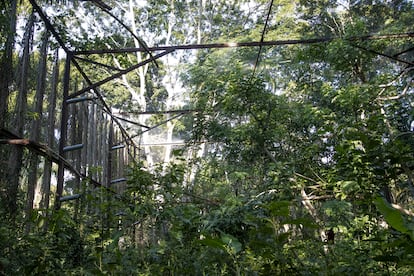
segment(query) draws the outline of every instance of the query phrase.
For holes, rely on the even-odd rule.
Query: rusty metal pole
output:
[[[70,67],[73,56],[72,52],[67,52],[66,57],[64,76],[63,83],[63,96],[61,114],[60,138],[59,143],[59,155],[65,159],[65,148],[67,140],[68,122],[68,107],[67,100],[69,96],[70,69]],[[55,210],[59,210],[61,206],[60,198],[62,197],[64,184],[64,177],[65,165],[63,160],[61,159],[58,163],[57,185],[55,201]]]

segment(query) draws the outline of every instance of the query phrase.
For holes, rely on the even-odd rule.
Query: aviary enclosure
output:
[[[276,243],[288,244],[289,241],[310,235],[305,228],[309,227],[324,244],[320,246],[321,255],[335,254],[332,246],[336,233],[345,233],[339,224],[329,224],[318,213],[316,200],[344,199],[352,195],[335,190],[337,194],[320,192],[319,195],[312,195],[321,186],[331,187],[321,179],[330,177],[328,172],[324,177],[311,170],[288,169],[292,174],[285,181],[295,182],[296,192],[288,201],[283,195],[275,201],[273,193],[283,194],[283,189],[270,186],[262,191],[259,187],[255,195],[246,196],[246,201],[229,209],[232,217],[210,233],[207,226],[202,232],[201,226],[195,230],[191,248],[210,247],[212,254],[216,249],[228,258],[227,263],[211,258],[213,266],[208,269],[204,266],[188,268],[188,261],[178,261],[177,268],[171,263],[181,256],[171,254],[167,264],[153,256],[139,246],[156,245],[158,251],[167,250],[162,239],[169,239],[171,234],[177,241],[170,246],[180,247],[186,233],[176,230],[173,219],[163,218],[169,205],[162,205],[173,198],[175,211],[180,215],[199,218],[198,222],[214,220],[212,217],[199,219],[228,201],[222,199],[214,191],[211,198],[207,194],[210,188],[203,188],[200,194],[195,193],[191,183],[195,177],[203,178],[212,168],[200,174],[200,160],[207,159],[207,154],[223,148],[228,137],[219,137],[219,130],[214,130],[214,134],[197,136],[197,124],[224,115],[231,118],[224,119],[219,123],[242,126],[251,122],[257,123],[256,136],[265,135],[263,123],[271,118],[271,107],[257,107],[261,102],[241,106],[230,106],[229,101],[244,99],[242,94],[227,100],[226,96],[216,102],[207,97],[201,105],[174,108],[174,103],[157,106],[156,97],[151,108],[139,104],[151,100],[142,98],[144,94],[135,93],[130,84],[135,82],[146,82],[146,74],[166,70],[159,60],[178,51],[193,54],[199,50],[211,51],[219,49],[251,49],[250,68],[247,79],[228,80],[242,87],[241,90],[254,91],[261,85],[255,83],[263,74],[258,65],[267,64],[265,49],[346,43],[345,50],[396,64],[394,67],[403,68],[394,80],[386,85],[378,81],[374,84],[386,91],[387,87],[397,86],[403,91],[397,97],[411,95],[412,69],[412,42],[414,35],[410,28],[395,32],[368,34],[328,35],[315,38],[297,37],[295,39],[266,39],[272,13],[273,1],[267,4],[257,40],[244,39],[239,42],[202,43],[200,38],[194,44],[148,46],[135,30],[140,27],[123,21],[112,12],[112,7],[102,1],[85,1],[117,24],[120,31],[127,35],[135,47],[111,47],[106,42],[84,41],[85,50],[65,34],[65,26],[54,24],[48,15],[48,10],[41,5],[41,1],[29,0],[26,9],[33,9],[26,21],[22,38],[17,82],[4,70],[14,70],[11,63],[15,54],[12,41],[16,32],[16,15],[9,17],[11,27],[3,41],[0,118],[2,212],[12,225],[24,225],[24,233],[29,236],[36,233],[87,232],[83,227],[91,227],[89,236],[95,238],[96,248],[93,249],[96,259],[88,272],[116,274],[130,264],[119,256],[107,261],[103,253],[110,239],[114,245],[113,252],[122,252],[128,244],[139,249],[133,257],[146,260],[140,264],[139,270],[161,275],[182,275],[181,273],[203,273],[211,269],[212,274],[250,275],[256,269],[247,255],[251,253],[248,245],[253,239],[263,251],[264,260],[270,254],[263,243],[267,239],[259,240],[274,230]],[[412,213],[392,199],[392,191],[388,187],[377,188],[386,201],[373,197],[373,202],[390,227],[413,238],[411,223]],[[165,156],[155,161],[149,156],[148,133],[169,124],[181,117],[190,115],[194,120],[187,131],[192,135],[188,141],[155,141],[151,146],[164,145]],[[264,184],[270,178],[268,171],[256,179],[258,171],[230,173],[232,164],[222,173],[217,183],[229,183],[235,198],[256,189],[255,184],[245,184],[247,180]],[[291,253],[278,260],[279,263],[264,262],[257,270],[266,276],[266,273],[301,273],[309,260]],[[250,154],[259,156],[263,163],[263,171],[285,168],[289,162],[282,164],[276,152],[278,147],[283,148],[282,142],[269,142],[270,138],[262,138],[259,150]],[[125,106],[138,105],[129,113],[111,105],[116,102],[108,91],[116,90],[121,83],[132,93]],[[13,271],[27,274],[45,273],[36,263],[22,270],[8,267],[9,261],[0,257],[0,275],[5,275]],[[365,65],[356,56],[351,75],[363,86],[368,83]],[[85,249],[74,249],[73,255],[67,255],[66,260],[76,270],[82,262],[79,256],[83,256]],[[263,225],[246,214],[244,221],[237,220],[237,213],[247,208],[253,216],[266,218],[271,223],[262,229]],[[386,117],[383,121],[393,138],[382,137],[384,144],[389,139],[411,138],[411,132],[394,133]],[[347,166],[325,152],[321,166]],[[314,272],[341,270],[327,262],[320,266],[309,265],[315,269]],[[409,183],[412,180],[411,168],[400,165],[404,177],[397,181]],[[36,57],[32,57],[33,34],[42,35]],[[184,207],[177,212],[175,205],[198,204],[197,201],[204,205],[195,211]],[[402,42],[393,49],[381,47],[384,40]],[[5,10],[17,12],[17,0],[4,5]],[[141,220],[132,220],[126,217],[128,212],[139,212]],[[81,240],[77,234],[61,244],[66,245]],[[317,122],[304,132],[310,136],[318,129]],[[187,217],[180,222],[183,228],[192,229],[192,224],[185,224],[190,219]],[[150,114],[164,116],[147,125]],[[332,82],[332,90],[344,84],[338,78]],[[179,183],[185,183],[179,197],[174,194]],[[338,178],[335,183],[345,186],[353,182]],[[405,257],[412,256],[407,243],[403,246]],[[325,130],[323,141],[329,140],[333,130]],[[352,149],[363,151],[368,147],[355,144]],[[187,150],[187,157],[170,157]],[[9,256],[13,247],[11,244],[3,249]],[[341,154],[341,146],[334,145],[336,155]],[[213,75],[217,74],[218,84],[221,72],[207,71]],[[265,213],[257,212],[258,206],[264,206]],[[371,272],[384,267],[372,265]],[[386,249],[377,256],[380,263]],[[389,272],[398,272],[398,268],[387,268]],[[281,87],[273,90],[275,95],[279,95]],[[362,120],[366,113],[354,115]],[[251,139],[242,145],[255,144]],[[226,225],[235,223],[236,230]],[[61,221],[63,230],[56,230]],[[59,270],[59,264],[53,264],[54,269]],[[318,106],[318,98],[311,105]],[[387,104],[380,110],[384,114]],[[202,91],[204,84],[196,87]],[[269,199],[257,199],[264,195]],[[204,180],[211,184],[212,173],[209,180]],[[200,1],[200,10],[205,1]],[[249,233],[249,238],[240,232]],[[53,252],[46,257],[53,258]],[[278,3],[281,7],[287,3]]]

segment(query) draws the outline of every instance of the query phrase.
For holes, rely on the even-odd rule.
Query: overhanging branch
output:
[[[61,156],[53,150],[47,146],[31,140],[23,138],[5,129],[0,129],[0,136],[6,139],[0,139],[0,144],[6,144],[19,146],[23,146],[39,155],[40,155],[55,163],[63,162],[65,168],[77,176],[84,179],[88,179],[93,185],[101,187],[106,187],[97,181],[92,179],[74,168],[69,161]],[[116,192],[108,188],[106,189],[114,193]]]

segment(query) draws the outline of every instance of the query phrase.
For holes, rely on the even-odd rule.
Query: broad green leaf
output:
[[[232,253],[236,253],[236,254],[242,250],[242,245],[239,241],[238,239],[231,235],[227,234],[223,234],[221,237],[221,239],[225,244],[231,248]]]
[[[225,245],[226,245],[221,239],[213,238],[205,238],[203,239],[198,241],[199,243],[210,247],[217,248],[224,250],[225,250]]]
[[[392,207],[384,198],[381,197],[377,197],[374,199],[374,203],[378,209],[384,217],[384,218],[388,224],[398,231],[405,234],[408,234],[413,241],[414,239],[414,229],[408,224],[404,221],[404,218],[402,213],[398,210]]]
[[[242,250],[242,245],[238,240],[238,239],[231,235],[227,234],[222,234],[220,238],[221,239],[215,238],[205,238],[201,240],[197,241],[201,244],[209,246],[209,247],[218,248],[228,253],[232,254],[236,254]]]

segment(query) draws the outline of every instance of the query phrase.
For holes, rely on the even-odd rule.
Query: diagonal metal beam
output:
[[[147,129],[143,131],[138,134],[131,136],[133,138],[138,136],[141,135],[141,134],[149,131],[159,127],[160,126],[167,123],[168,122],[176,118],[181,117],[181,116],[187,114],[185,113],[181,113],[179,114],[178,114],[167,119],[153,126],[152,126]]]
[[[114,19],[130,33],[139,43],[149,55],[153,62],[155,63],[156,67],[160,67],[159,66],[145,42],[141,39],[125,24],[117,17],[113,14],[111,13],[109,9],[102,8],[102,10]]]
[[[92,82],[83,70],[79,64],[76,60],[72,59],[72,62],[84,79],[88,84],[88,85],[92,84]],[[103,104],[105,110],[106,109],[109,113],[110,111],[110,107],[108,106],[103,98],[102,94],[96,89],[92,89],[95,93],[102,104]],[[71,93],[71,95],[68,95],[67,100],[74,98]]]
[[[401,55],[409,52],[414,50],[414,47],[411,47],[407,49],[393,55],[393,57],[397,57]]]
[[[106,103],[101,93],[99,92],[98,87],[96,87],[92,89],[97,96],[103,108],[103,111],[109,115],[113,121],[117,124],[121,131],[121,133],[126,141],[131,141],[133,147],[137,147],[132,140],[133,139],[126,139],[130,137],[129,136],[128,132],[124,129],[122,125],[118,120],[112,113],[110,108]],[[87,84],[91,86],[92,82],[77,62],[76,60],[72,60],[72,62],[78,70],[87,83]],[[133,157],[131,153],[128,150],[128,154],[132,157]],[[68,100],[69,99],[74,97],[68,96]]]
[[[136,40],[139,42],[139,45],[144,48],[151,58],[153,57],[152,53],[149,51],[148,47],[144,41],[136,35],[137,34],[125,24],[124,24],[122,20],[121,20],[111,12],[112,8],[101,0],[88,0],[90,1],[111,17],[116,21],[130,33],[134,38]],[[159,67],[158,64],[155,59],[153,60],[156,66]]]
[[[176,115],[153,126],[149,127],[145,130],[140,132],[137,134],[131,136],[126,139],[125,138],[121,141],[119,143],[129,142],[128,141],[129,138],[132,142],[132,139],[141,135],[144,133],[154,129],[174,119],[186,114],[187,113],[181,113],[177,115]]]
[[[401,63],[405,63],[405,64],[413,66],[414,64],[413,62],[407,61],[397,57],[398,56],[393,56],[383,53],[379,52],[375,50],[364,47],[353,43],[350,44],[350,45],[356,48],[366,51],[375,55],[381,56]]]
[[[174,51],[174,49],[170,49],[170,50],[165,51],[148,59],[130,67],[117,73],[113,74],[113,75],[95,83],[91,83],[88,87],[82,89],[77,92],[70,95],[69,98],[77,97],[78,96],[88,91],[96,88],[110,81],[120,77],[123,75],[128,73],[134,70],[151,62],[155,59],[157,59],[170,53]]]
[[[266,19],[265,24],[262,31],[260,42],[263,43],[267,28],[271,12],[273,5],[274,0],[271,0],[269,6]],[[252,76],[252,78],[255,74],[256,70],[259,63],[260,58],[262,50],[263,45],[260,45],[259,48],[254,66]]]
[[[124,70],[110,65],[109,65],[98,62],[85,58],[80,57],[78,56],[73,57],[79,60],[93,64],[110,69],[116,71],[121,71]]]
[[[39,15],[45,24],[46,28],[50,31],[58,43],[67,54],[70,52],[70,51],[65,44],[50,21],[46,15],[38,5],[35,0],[29,0],[30,3],[34,9]]]
[[[187,114],[186,112],[182,112],[159,123],[146,129],[147,130],[142,131],[137,134],[130,136],[129,139],[132,139],[141,135],[144,133],[159,127],[160,126],[167,123],[168,122],[181,116]],[[128,141],[124,139],[124,140],[119,143],[122,143]]]
[[[132,124],[148,129],[150,128],[150,127],[139,123],[125,118],[118,116],[114,115],[114,117],[122,121]]]

